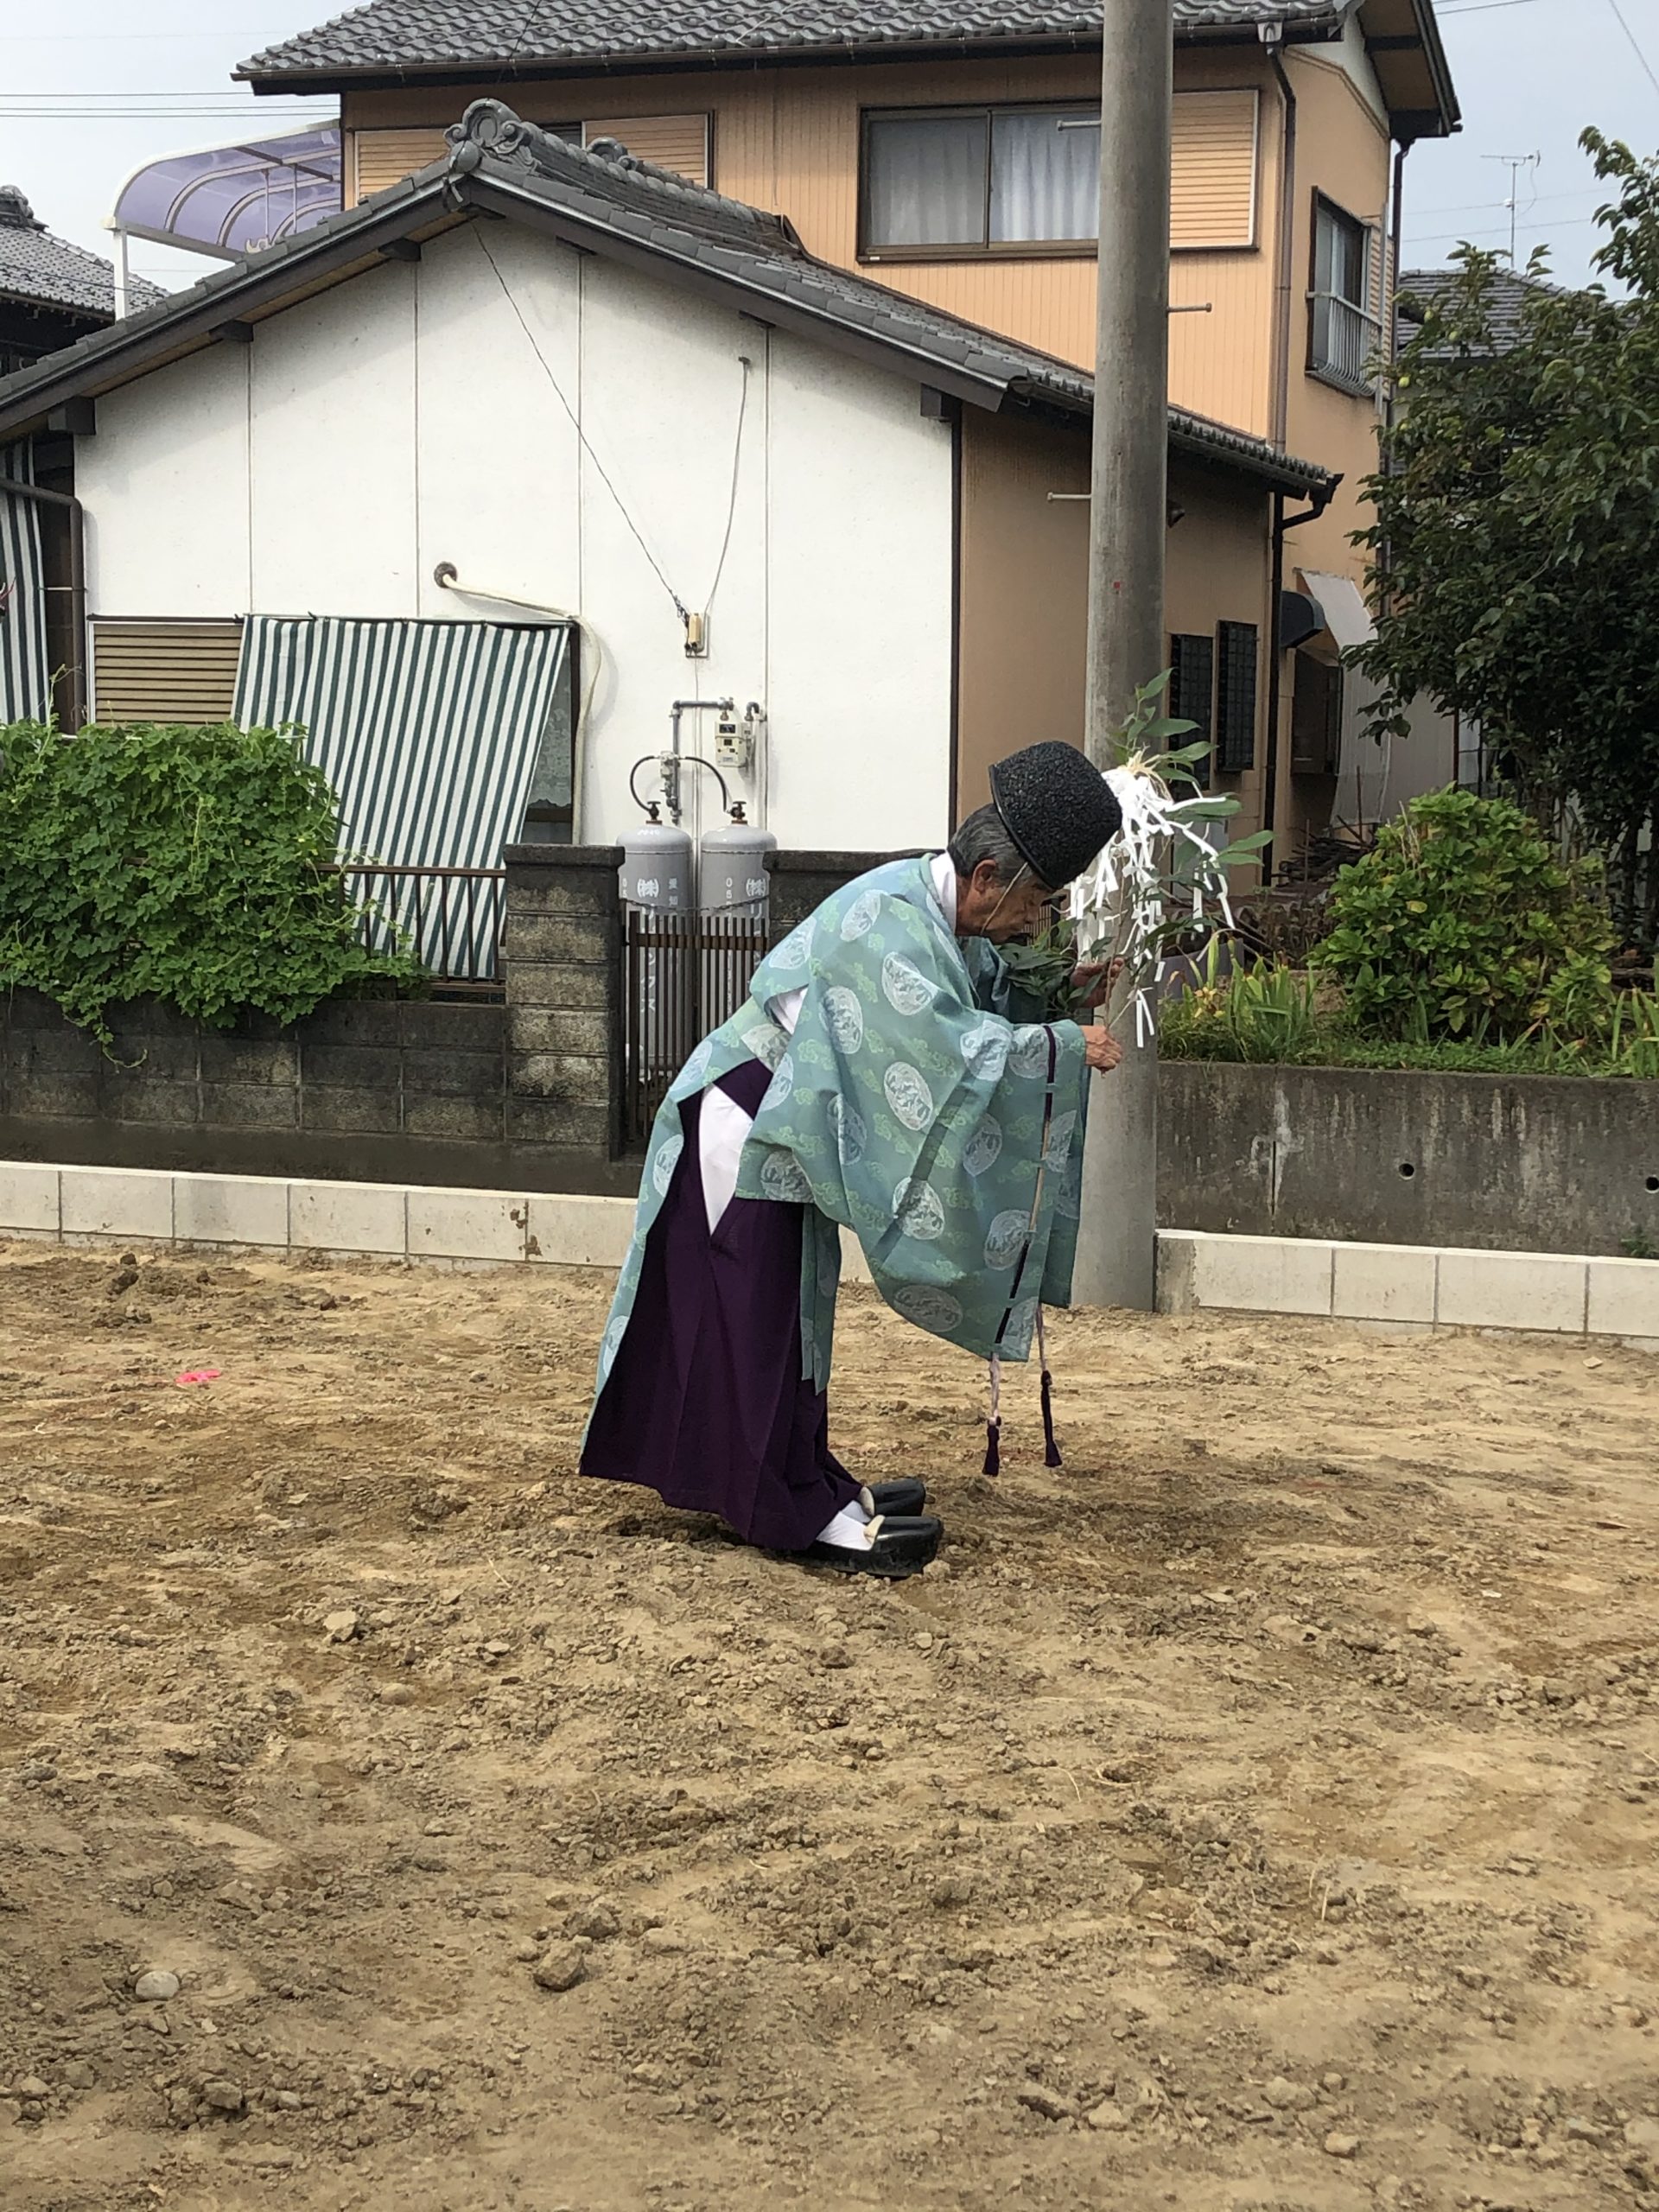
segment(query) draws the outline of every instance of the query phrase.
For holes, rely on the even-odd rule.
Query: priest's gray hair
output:
[[[968,817],[950,841],[948,854],[959,879],[967,880],[978,865],[989,861],[995,869],[998,884],[1012,887],[1029,868],[995,806],[988,804]]]

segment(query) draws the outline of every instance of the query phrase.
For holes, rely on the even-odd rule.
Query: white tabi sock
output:
[[[819,1534],[817,1541],[842,1548],[868,1549],[871,1541],[867,1529],[873,1516],[861,1502],[855,1500],[839,1511]]]

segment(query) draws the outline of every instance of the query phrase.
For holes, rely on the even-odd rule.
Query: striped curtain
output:
[[[242,728],[301,726],[305,755],[327,775],[340,802],[341,859],[389,869],[498,868],[505,845],[519,836],[536,763],[566,658],[567,626],[249,615],[245,626],[232,717]],[[493,973],[499,901],[486,900],[460,925],[473,942],[456,945],[454,906],[423,899],[420,884],[393,880],[387,904],[434,973],[482,976]]]
[[[35,501],[0,493],[0,722],[49,719],[52,705],[39,506]],[[0,449],[0,476],[32,484],[35,480],[32,445],[23,443]]]

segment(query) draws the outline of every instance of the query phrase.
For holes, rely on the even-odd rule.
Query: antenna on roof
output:
[[[1510,168],[1511,178],[1510,194],[1505,203],[1509,210],[1510,220],[1509,257],[1511,270],[1516,267],[1517,240],[1518,180],[1522,169],[1535,169],[1541,164],[1541,154],[1535,152],[1526,156],[1488,155],[1481,158]]]

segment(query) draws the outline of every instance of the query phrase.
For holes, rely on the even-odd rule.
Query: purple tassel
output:
[[[1061,1469],[1065,1464],[1057,1442],[1053,1421],[1052,1398],[1052,1376],[1046,1366],[1042,1372],[1040,1393],[1042,1417],[1045,1438],[1045,1465],[1049,1469]]]
[[[986,1477],[997,1477],[1000,1473],[1000,1443],[1001,1419],[994,1419],[987,1422],[988,1441],[982,1471]]]

